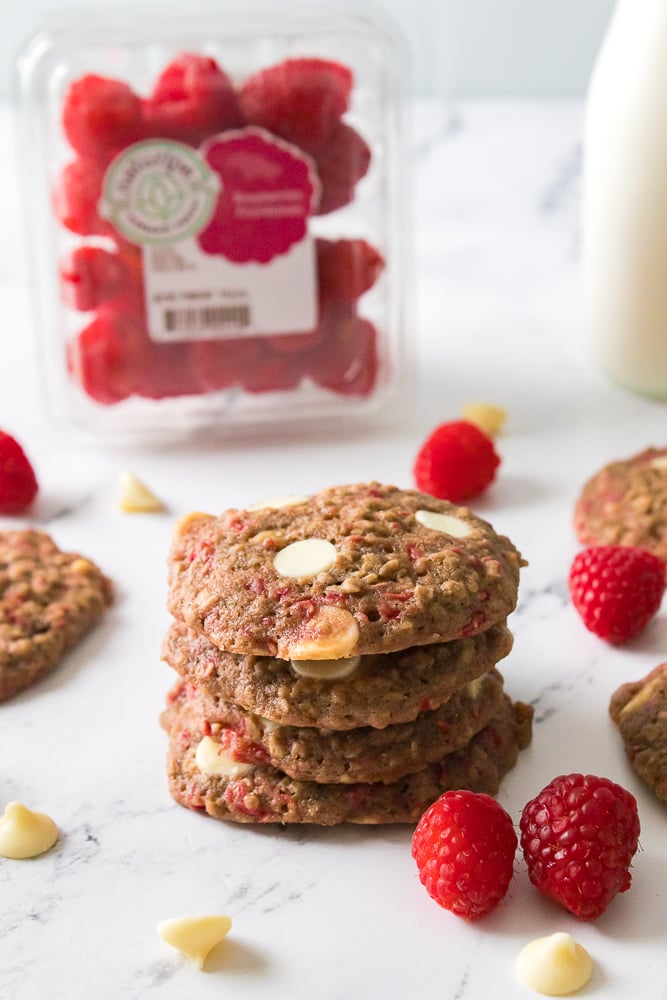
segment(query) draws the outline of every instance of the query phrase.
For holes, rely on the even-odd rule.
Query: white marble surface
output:
[[[667,617],[664,610],[639,639],[616,650],[586,632],[567,599],[566,574],[577,547],[571,527],[572,503],[583,480],[603,462],[665,440],[665,406],[617,390],[590,368],[579,350],[577,287],[580,105],[489,103],[419,106],[415,125],[415,305],[408,331],[417,356],[413,406],[402,420],[350,436],[254,437],[219,444],[95,450],[60,441],[50,428],[39,401],[9,110],[0,118],[0,284],[4,314],[0,346],[0,425],[21,437],[40,475],[41,495],[30,521],[48,529],[61,546],[78,549],[98,561],[116,582],[118,598],[105,623],[48,679],[0,708],[0,807],[13,798],[53,815],[63,832],[57,848],[31,862],[0,861],[0,996],[9,1000],[181,1000],[185,997],[408,1000],[515,1000],[533,995],[515,979],[514,962],[522,944],[539,934],[568,930],[590,950],[597,967],[582,997],[667,999],[667,813],[631,773],[607,713],[608,698],[619,682],[640,676],[667,656]],[[420,886],[410,854],[410,830],[396,827],[373,829],[253,829],[215,822],[172,804],[164,777],[165,739],[156,720],[172,677],[157,653],[166,623],[164,563],[172,520],[193,508],[213,511],[266,495],[307,492],[325,484],[374,477],[408,486],[415,449],[434,424],[457,415],[462,402],[480,398],[506,405],[510,422],[498,445],[504,461],[496,484],[475,508],[515,541],[529,560],[512,624],[517,644],[503,667],[509,692],[535,705],[534,743],[502,786],[499,798],[517,820],[523,804],[556,774],[573,770],[602,773],[630,787],[638,798],[643,832],[631,888],[595,924],[583,924],[545,900],[530,886],[521,861],[506,901],[483,922],[470,926],[435,906]],[[229,912],[234,930],[205,973],[198,972],[156,936],[156,923],[167,916]],[[162,516],[123,515],[116,507],[116,480],[122,467],[131,467],[170,505]]]

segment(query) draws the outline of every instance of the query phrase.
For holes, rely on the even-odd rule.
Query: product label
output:
[[[130,146],[115,160],[106,175],[102,211],[124,237],[142,247],[145,300],[150,337],[159,342],[312,332],[317,323],[317,280],[314,242],[308,231],[308,217],[317,200],[320,186],[311,159],[293,146],[258,128],[228,131],[210,139],[199,152],[174,141],[145,141]]]
[[[211,219],[219,187],[219,180],[195,150],[177,141],[141,141],[130,146],[114,161],[105,175],[102,212],[117,230],[130,242],[145,245],[161,245],[172,243],[199,231]]]

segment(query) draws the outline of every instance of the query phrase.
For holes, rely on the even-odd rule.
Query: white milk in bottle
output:
[[[667,399],[667,0],[619,0],[592,75],[587,104],[584,138],[583,219],[583,291],[585,336],[590,354],[603,371],[616,382],[638,392]]]

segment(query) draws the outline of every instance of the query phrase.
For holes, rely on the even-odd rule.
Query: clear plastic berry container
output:
[[[383,411],[399,397],[406,368],[401,324],[405,309],[405,157],[402,108],[406,73],[401,42],[383,19],[336,5],[279,9],[226,4],[215,9],[192,6],[111,14],[81,10],[52,22],[30,41],[19,58],[26,201],[29,211],[37,306],[36,325],[51,417],[91,434],[170,435],[205,429],[363,417]]]

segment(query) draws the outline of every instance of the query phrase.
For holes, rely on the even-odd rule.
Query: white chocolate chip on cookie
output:
[[[223,915],[212,915],[208,916],[175,918],[160,921],[157,927],[158,934],[163,941],[181,952],[201,971],[207,957],[215,946],[225,938],[232,926],[230,917]]]
[[[10,802],[6,807],[4,814],[0,819],[0,856],[10,859],[26,859],[35,857],[48,851],[58,839],[58,829],[54,821],[46,814],[35,812],[18,802]]]
[[[199,527],[200,522],[211,522],[213,519],[211,515],[198,511],[194,511],[182,516],[173,524],[172,536],[175,541],[195,530]]]
[[[256,501],[245,506],[244,510],[251,511],[256,511],[266,509],[279,509],[304,504],[311,498],[307,496],[295,495],[286,495],[282,496],[278,496],[265,500]]]
[[[212,776],[220,776],[235,779],[244,775],[253,770],[254,765],[236,761],[228,750],[222,747],[209,736],[205,736],[198,744],[195,755],[196,764],[203,773]]]
[[[415,518],[423,526],[436,531],[442,532],[456,538],[463,538],[469,536],[473,530],[470,524],[466,521],[456,516],[421,509],[416,511]]]
[[[330,568],[334,563],[336,556],[336,549],[334,545],[325,539],[311,538],[291,543],[277,553],[274,559],[274,566],[277,572],[282,576],[294,578],[309,576],[314,576]]]
[[[667,455],[664,455],[653,458],[649,464],[654,468],[663,471],[667,471]]]
[[[357,656],[345,659],[303,660],[291,659],[291,665],[295,673],[299,676],[326,680],[338,680],[348,677],[356,670],[362,658]]]
[[[345,609],[333,606],[326,605],[319,608],[316,614],[301,627],[296,636],[289,638],[286,644],[278,648],[278,657],[286,659],[295,660],[329,660],[349,657],[356,646],[359,638],[359,626],[353,615]]]

